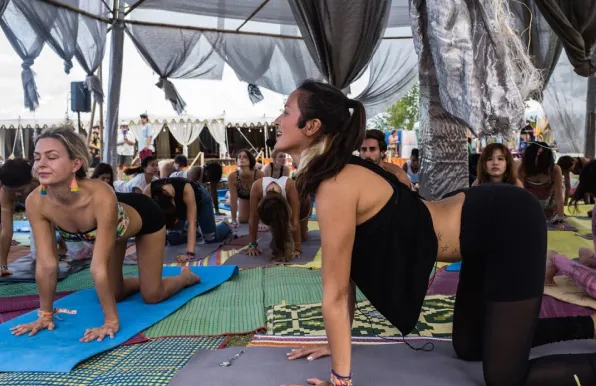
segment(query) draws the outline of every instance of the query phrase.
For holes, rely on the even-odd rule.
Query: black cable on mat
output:
[[[422,347],[414,347],[409,343],[408,343],[403,335],[401,337],[401,341],[397,339],[389,338],[378,335],[375,331],[375,336],[379,338],[387,341],[400,343],[404,343],[411,349],[415,351],[421,351],[430,352],[434,350],[434,343],[430,342],[426,342]],[[374,330],[372,322],[369,316],[361,311],[358,306],[358,302],[355,302],[355,309],[362,315],[366,317],[372,330]],[[430,289],[435,278],[437,266],[437,261],[435,261],[434,269],[434,273],[428,286]],[[415,331],[419,337],[422,337],[419,331],[415,327]],[[429,344],[431,348],[426,348]]]

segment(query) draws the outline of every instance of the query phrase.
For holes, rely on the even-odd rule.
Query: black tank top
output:
[[[190,184],[193,189],[195,193],[195,197],[197,208],[200,204],[200,200],[201,196],[195,182],[181,177],[167,177],[169,178],[161,179],[151,183],[161,188],[165,185],[170,184],[173,188],[175,193],[174,200],[176,207],[176,217],[180,220],[186,220],[187,216],[187,208],[183,198],[184,190],[186,184]]]
[[[348,163],[366,168],[381,176],[393,187],[394,193],[384,207],[370,219],[356,227],[351,266],[351,278],[375,308],[405,335],[409,334],[416,326],[428,286],[429,277],[437,256],[438,244],[430,213],[418,195],[403,184],[392,174],[373,163],[352,156]]]

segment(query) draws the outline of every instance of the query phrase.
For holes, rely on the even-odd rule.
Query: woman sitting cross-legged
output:
[[[564,274],[573,280],[576,284],[584,289],[591,297],[596,299],[596,253],[588,248],[580,248],[579,253],[579,263],[559,254],[555,251],[548,251],[545,280],[545,285],[550,286],[556,285],[554,281],[554,276],[558,273]],[[574,194],[575,205],[587,195],[596,195],[596,161],[592,161],[585,165],[581,172],[579,179],[579,183]],[[596,251],[596,216],[592,216],[592,237]]]
[[[33,170],[41,185],[30,194],[26,202],[26,209],[37,248],[36,277],[40,300],[39,319],[34,322],[16,326],[11,329],[13,334],[20,335],[30,332],[29,337],[42,329],[55,329],[53,302],[55,298],[58,263],[53,223],[66,241],[83,241],[94,242],[94,246],[90,269],[104,316],[104,325],[89,328],[81,338],[82,342],[99,341],[118,332],[120,324],[116,303],[139,290],[146,303],[158,303],[172,296],[184,288],[198,283],[201,279],[184,266],[180,275],[175,277],[161,278],[165,244],[165,232],[164,219],[158,206],[147,196],[135,193],[117,194],[105,183],[86,178],[90,160],[86,142],[70,128],[51,128],[46,130],[36,139]],[[135,237],[140,276],[123,278],[122,268],[128,239]]]
[[[294,181],[283,175],[280,179],[264,177],[256,181],[251,188],[249,230],[250,242],[247,254],[253,256],[260,255],[264,252],[258,248],[257,235],[259,219],[270,228],[272,238],[271,246],[274,262],[287,262],[301,254],[301,234],[299,214],[300,210],[300,204],[298,198],[298,193]]]
[[[179,263],[189,262],[195,258],[195,252],[197,232],[197,224],[199,224],[205,243],[214,243],[223,241],[233,233],[230,227],[226,222],[216,223],[212,199],[210,194],[200,184],[181,177],[173,177],[154,181],[145,188],[145,194],[153,199],[161,209],[165,217],[166,226],[167,230],[186,230],[187,236],[187,254],[176,257]]]
[[[505,145],[497,143],[492,143],[485,147],[478,161],[477,168],[477,177],[471,186],[476,186],[485,183],[506,183],[523,188],[523,184],[517,178],[513,157],[508,149]]]
[[[544,283],[547,232],[543,211],[536,199],[525,190],[508,184],[482,184],[436,202],[425,201],[383,169],[352,155],[365,136],[366,114],[361,102],[350,99],[331,85],[307,80],[289,96],[282,115],[276,120],[278,131],[276,149],[287,152],[298,165],[297,187],[301,198],[315,192],[322,247],[323,318],[329,345],[318,349],[331,354],[330,381],[311,380],[311,384],[328,385],[351,385],[352,353],[351,336],[357,286],[376,309],[405,335],[411,333],[417,324],[428,286],[428,279],[435,263],[462,261],[453,319],[453,345],[455,353],[465,361],[482,361],[485,383],[490,386],[542,386],[570,384],[576,375],[583,386],[596,384],[596,353],[553,355],[530,359],[530,350],[535,345],[564,340],[594,338],[594,321],[589,317],[548,320],[539,319]],[[289,355],[293,359],[308,353],[300,349]],[[523,233],[524,243],[518,242]]]

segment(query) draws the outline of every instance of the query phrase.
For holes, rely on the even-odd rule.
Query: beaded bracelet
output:
[[[256,242],[253,242],[249,243],[249,248],[252,249],[256,249],[258,247],[258,243]]]
[[[353,386],[351,374],[347,377],[341,376],[338,374],[333,370],[331,372],[330,383],[335,386]]]

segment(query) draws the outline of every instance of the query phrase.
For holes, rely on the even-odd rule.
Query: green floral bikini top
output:
[[[58,232],[63,239],[68,242],[80,242],[84,241],[89,242],[94,242],[96,238],[97,234],[97,228],[83,233],[71,233],[64,230],[56,226]],[[123,236],[127,229],[129,224],[129,218],[124,209],[122,205],[118,202],[118,220],[116,230],[116,240]]]

